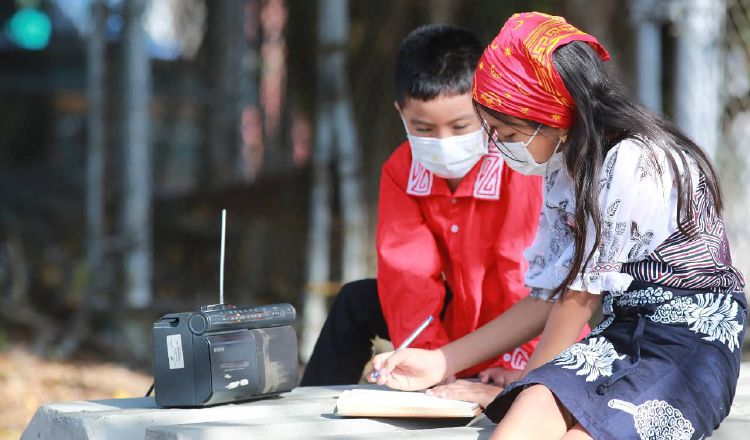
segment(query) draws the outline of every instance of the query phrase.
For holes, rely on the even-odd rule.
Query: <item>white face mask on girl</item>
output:
[[[482,157],[488,153],[486,130],[481,129],[467,134],[442,138],[411,136],[404,120],[404,124],[411,149],[413,159],[418,160],[424,167],[438,176],[445,178],[463,178]]]
[[[552,156],[545,162],[540,164],[536,163],[533,157],[527,148],[541,129],[541,123],[530,138],[525,142],[502,142],[500,150],[504,157],[507,165],[514,170],[525,175],[534,175],[545,176],[548,165],[560,155],[557,151],[562,141],[561,139],[556,146]]]

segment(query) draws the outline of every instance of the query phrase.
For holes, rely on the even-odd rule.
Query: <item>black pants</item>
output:
[[[377,292],[377,281],[373,279],[365,279],[345,284],[334,300],[311,357],[306,367],[300,386],[312,386],[354,384],[359,383],[364,367],[372,355],[372,340],[375,336],[385,339],[390,339]]]
[[[364,367],[372,356],[372,341],[375,337],[390,340],[388,331],[378,295],[376,279],[364,279],[345,284],[340,290],[333,302],[301,381],[300,386],[313,386],[355,384],[359,382]],[[446,283],[444,304],[440,314],[441,321],[452,298],[452,291]]]

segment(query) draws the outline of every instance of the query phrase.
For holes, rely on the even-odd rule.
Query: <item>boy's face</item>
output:
[[[471,133],[481,128],[480,121],[474,110],[470,93],[450,96],[442,95],[428,101],[407,97],[402,108],[396,101],[395,106],[405,121],[410,135],[422,137],[443,138]]]

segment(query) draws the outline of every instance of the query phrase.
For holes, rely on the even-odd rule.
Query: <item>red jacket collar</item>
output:
[[[461,197],[473,197],[478,199],[493,200],[499,200],[503,163],[502,156],[496,152],[490,152],[484,156],[469,172],[461,181],[455,192],[451,192],[445,179],[436,175],[422,166],[418,161],[412,159],[409,174],[406,191],[410,195],[419,197],[432,196]]]

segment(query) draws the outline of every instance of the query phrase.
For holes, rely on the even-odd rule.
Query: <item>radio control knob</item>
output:
[[[203,334],[207,330],[208,323],[204,315],[200,314],[193,314],[188,321],[188,326],[191,332],[197,335]]]

